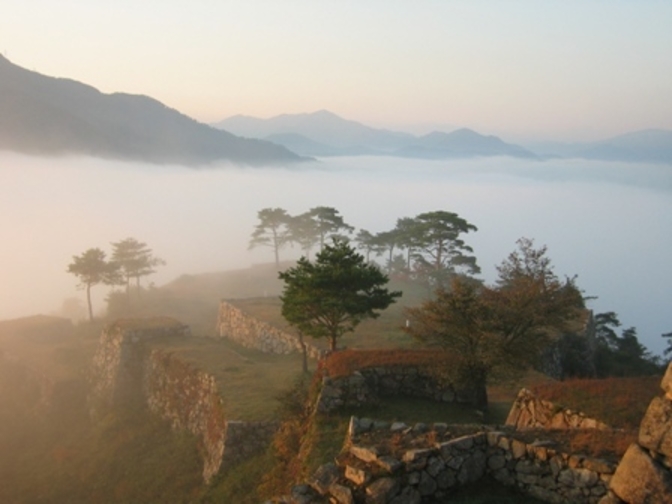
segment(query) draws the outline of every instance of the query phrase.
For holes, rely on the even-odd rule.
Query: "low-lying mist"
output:
[[[537,245],[546,244],[558,275],[578,275],[578,285],[589,295],[599,297],[589,305],[597,311],[616,310],[625,327],[636,325],[641,342],[657,354],[664,346],[660,334],[672,330],[669,306],[672,295],[672,169],[666,166],[559,160],[542,162],[501,159],[425,161],[378,157],[334,158],[290,168],[246,168],[226,167],[196,170],[172,166],[141,165],[84,158],[35,158],[6,153],[0,155],[0,228],[3,238],[0,250],[0,319],[57,311],[65,298],[85,295],[76,289],[77,279],[65,271],[73,256],[95,246],[111,253],[111,243],[131,236],[145,243],[168,263],[148,280],[160,286],[181,275],[234,269],[273,260],[271,249],[246,250],[258,209],[281,206],[294,216],[316,206],[335,206],[348,224],[374,232],[392,229],[397,219],[436,209],[456,212],[480,229],[465,238],[473,248],[487,280],[493,280],[496,266],[515,248],[515,241],[522,236],[534,238]],[[94,308],[101,309],[109,287],[94,286]],[[280,259],[298,258],[298,250],[285,249]]]

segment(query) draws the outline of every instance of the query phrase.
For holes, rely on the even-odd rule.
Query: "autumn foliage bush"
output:
[[[453,366],[456,362],[456,357],[450,353],[439,350],[412,350],[400,349],[378,350],[356,350],[348,349],[331,353],[328,357],[321,362],[321,369],[323,373],[332,378],[347,376],[358,370],[376,367],[399,366],[419,366],[439,370]]]

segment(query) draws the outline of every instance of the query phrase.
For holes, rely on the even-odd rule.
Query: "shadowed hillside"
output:
[[[241,138],[198,122],[149,97],[122,93],[104,94],[92,87],[72,80],[49,77],[19,67],[0,55],[0,149],[40,155],[80,154],[115,159],[190,165],[201,165],[224,161],[253,165],[300,162],[300,157],[280,146],[265,141]]]

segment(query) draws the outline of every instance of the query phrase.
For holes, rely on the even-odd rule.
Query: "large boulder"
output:
[[[625,453],[610,483],[610,488],[619,498],[631,504],[672,504],[672,475],[668,469],[651,458],[649,454],[637,444],[632,444]]]

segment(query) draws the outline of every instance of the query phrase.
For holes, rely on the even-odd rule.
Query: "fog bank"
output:
[[[167,264],[148,280],[160,286],[182,274],[225,270],[273,260],[270,249],[246,250],[258,209],[280,206],[295,215],[319,205],[336,207],[350,225],[376,232],[393,228],[398,218],[438,209],[456,212],[480,228],[465,239],[474,249],[487,281],[494,278],[494,267],[514,249],[517,237],[533,237],[538,245],[546,244],[558,274],[578,275],[578,284],[587,294],[600,297],[589,305],[597,311],[616,310],[625,327],[636,325],[641,341],[658,354],[664,346],[659,334],[672,330],[672,316],[668,315],[672,292],[672,232],[672,170],[665,166],[558,160],[541,163],[507,159],[460,161],[424,161],[374,157],[327,159],[297,168],[232,168],[194,170],[171,166],[149,166],[81,158],[41,159],[0,152],[0,228],[4,234],[0,251],[0,319],[56,311],[64,298],[85,295],[75,289],[77,278],[65,272],[73,257],[94,246],[111,253],[110,243],[132,236],[148,244]],[[100,285],[94,289],[98,309],[108,288]],[[281,258],[298,257],[297,250],[284,250]]]

